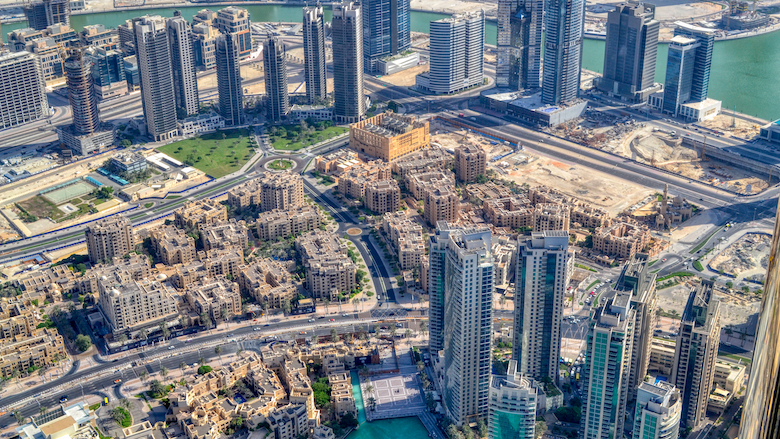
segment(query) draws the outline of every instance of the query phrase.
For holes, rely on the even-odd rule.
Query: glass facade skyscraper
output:
[[[678,110],[679,106],[689,100],[691,93],[691,84],[692,82],[698,43],[693,39],[681,36],[674,37],[669,45],[667,61],[667,65],[663,105],[663,112],[670,113],[676,115]]]
[[[585,0],[547,0],[545,15],[545,40],[542,94],[542,102],[551,105],[570,102],[578,97],[579,93],[583,36],[584,30]]]
[[[364,68],[367,73],[374,73],[377,69],[377,61],[388,56],[392,56],[407,50],[411,47],[410,28],[410,0],[365,0],[361,3],[363,11],[363,46]]]
[[[489,399],[488,439],[535,439],[535,433],[537,398],[537,389],[534,382],[522,376],[517,370],[517,362],[510,359],[506,375],[493,375],[491,379]]]
[[[496,72],[496,86],[501,87],[507,87],[513,90],[528,89],[534,89],[540,86],[542,40],[542,25],[544,4],[544,0],[500,0],[498,6],[498,48]]]

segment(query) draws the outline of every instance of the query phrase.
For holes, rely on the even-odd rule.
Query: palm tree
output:
[[[311,337],[311,341],[314,345],[318,344],[318,340],[319,338],[317,334],[313,334]]]
[[[21,375],[21,374],[18,369],[14,369],[11,374],[12,379],[16,379],[17,387],[19,386],[19,378]]]
[[[39,409],[41,414],[43,415],[47,411],[47,407],[45,406],[41,406]]]
[[[499,300],[502,309],[504,308],[507,301],[507,298],[503,295],[502,295]]]
[[[202,312],[200,315],[200,319],[201,323],[206,329],[210,329],[212,324],[212,322],[209,316],[206,312]]]
[[[160,369],[160,374],[163,379],[168,375],[169,371],[165,366],[162,366]]]
[[[25,418],[24,417],[19,410],[17,410],[13,412],[13,415],[19,425],[22,425]]]
[[[128,340],[128,339],[127,335],[123,333],[119,336],[118,341],[124,346]]]
[[[170,331],[168,328],[167,322],[163,321],[159,326],[163,337],[163,340],[167,340],[170,335]]]
[[[268,306],[267,302],[263,302],[262,305],[263,313],[266,318],[266,322],[268,323],[269,319],[268,310]]]
[[[367,385],[365,389],[367,394],[372,394],[374,390],[374,387],[371,385]]]
[[[356,297],[354,297],[351,302],[352,302],[354,308],[357,313],[358,306],[360,302],[358,298]]]
[[[142,383],[146,383],[145,382],[148,376],[148,374],[146,371],[142,371],[139,375],[140,380],[141,378]]]
[[[205,358],[202,357],[199,359],[199,363],[201,366],[206,364],[206,362]]]
[[[180,362],[179,367],[181,371],[181,375],[183,378],[184,374],[184,370],[185,371],[187,367],[187,363],[183,362]]]
[[[216,346],[214,350],[216,354],[220,357],[220,365],[222,365],[222,360],[221,356],[222,348],[221,346]]]
[[[407,341],[408,345],[411,341],[410,339],[412,334],[412,330],[407,328],[404,333],[404,334],[407,339]]]
[[[129,411],[131,407],[131,404],[129,400],[125,398],[121,398],[119,402],[119,405]]]
[[[376,400],[373,396],[368,398],[368,402],[370,410],[375,410],[376,404]]]
[[[238,348],[236,352],[236,356],[239,357],[240,357],[240,355],[243,351],[243,349],[239,348]]]
[[[326,314],[330,313],[329,312],[329,306],[331,302],[329,298],[325,298],[324,300],[323,298],[323,302],[326,310]]]
[[[397,328],[395,326],[391,326],[390,331],[391,336],[394,338],[395,338],[397,332]]]
[[[419,325],[419,330],[420,332],[424,337],[427,333],[428,326],[426,321],[421,321]]]
[[[336,329],[332,327],[331,332],[331,340],[332,342],[336,342],[338,339],[338,333]]]
[[[139,332],[138,336],[140,340],[147,340],[148,338],[148,331],[145,329],[141,329]]]
[[[228,318],[229,313],[226,307],[224,307],[220,309],[220,317],[226,324],[227,329],[229,329]]]

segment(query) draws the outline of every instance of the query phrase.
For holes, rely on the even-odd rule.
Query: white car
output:
[[[175,346],[172,345],[168,347],[168,350],[172,350],[175,349]]]

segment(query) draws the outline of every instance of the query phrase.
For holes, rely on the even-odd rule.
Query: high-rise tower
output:
[[[317,5],[312,7],[308,6],[303,8],[303,29],[304,51],[304,71],[306,83],[306,96],[309,103],[310,104],[327,99],[327,85],[326,64],[323,10],[321,6]]]
[[[510,359],[506,376],[494,375],[491,378],[489,401],[488,439],[503,439],[507,438],[520,439],[535,439],[535,432],[537,401],[537,389],[534,382],[522,376],[517,370],[517,362]]]
[[[144,114],[148,133],[156,141],[160,141],[170,139],[178,133],[173,75],[171,67],[172,63],[171,51],[165,19],[160,16],[147,16],[133,19],[133,30],[135,34],[135,44],[140,76],[140,82]]]
[[[633,401],[636,397],[637,387],[644,379],[647,374],[650,356],[650,345],[656,320],[655,316],[657,295],[656,290],[656,274],[650,272],[648,265],[648,255],[639,253],[626,263],[615,285],[615,290],[630,294],[632,307],[635,311],[634,332],[630,375],[628,380],[629,394],[629,400]]]
[[[543,66],[542,102],[546,104],[556,104],[569,102],[577,98],[579,94],[585,7],[585,0],[548,0],[546,4],[545,19],[545,44]]]
[[[445,221],[437,221],[435,234],[430,235],[429,242],[429,336],[429,349],[432,354],[444,349],[444,319],[446,252],[449,245],[449,235],[453,228]]]
[[[491,373],[492,313],[492,298],[494,287],[494,268],[491,250],[491,234],[489,229],[459,229],[449,233],[449,243],[446,254],[445,278],[444,337],[444,400],[448,416],[459,426],[487,418],[489,388]]]
[[[695,39],[680,35],[672,38],[668,48],[666,76],[664,85],[663,104],[662,111],[672,114],[676,116],[679,109],[682,104],[690,100],[693,76],[696,60],[696,54],[699,44]]]
[[[480,12],[457,14],[450,17],[430,22],[430,72],[419,74],[416,79],[417,87],[435,94],[450,94],[483,83],[484,14]]]
[[[44,78],[40,62],[36,56],[28,52],[12,52],[7,54],[0,53],[0,109],[0,130],[37,120],[50,114],[50,110],[47,99]]]
[[[581,437],[585,439],[606,439],[622,437],[628,393],[627,381],[630,373],[634,312],[630,305],[630,295],[619,293],[596,310],[592,316],[586,340],[586,358],[582,378],[582,386],[585,391],[582,412]]]
[[[533,232],[530,238],[522,238],[518,240],[517,265],[515,279],[516,290],[515,297],[515,307],[513,357],[518,363],[520,372],[536,379],[549,378],[557,384],[561,334],[560,329],[564,304],[564,298],[570,277],[574,258],[568,251],[569,234],[564,231]]]
[[[239,54],[240,49],[236,34],[228,33],[220,36],[216,38],[216,57],[219,103],[220,114],[225,119],[226,125],[231,126],[241,125],[242,121],[243,107],[243,95],[242,80],[240,75]]]
[[[776,221],[770,252],[765,284],[755,339],[755,345],[742,418],[739,437],[743,439],[777,439],[780,435],[780,217]]]
[[[216,17],[213,21],[213,25],[224,34],[234,34],[233,38],[238,45],[239,49],[238,56],[239,60],[251,54],[252,47],[251,34],[251,24],[250,15],[247,9],[231,6],[218,10]]]
[[[681,405],[680,392],[671,384],[664,382],[658,382],[654,384],[647,382],[641,382],[637,389],[637,396],[633,430],[633,437],[651,439],[677,439],[679,435]]]
[[[540,87],[543,18],[544,0],[499,0],[498,7],[498,32],[497,36],[498,48],[496,72],[496,86],[501,87],[507,87],[513,90],[530,89],[535,89]]]
[[[350,2],[346,3],[333,4],[332,32],[334,87],[334,116],[338,122],[347,123],[355,123],[362,119],[366,110],[366,104],[363,87],[363,40],[362,9],[359,3]]]
[[[267,40],[263,51],[264,71],[265,88],[268,99],[267,110],[268,119],[274,121],[280,121],[285,118],[289,110],[289,104],[287,82],[286,59],[286,50],[284,44],[280,42],[278,38],[272,36]]]
[[[90,134],[94,132],[98,129],[100,122],[98,112],[97,99],[93,85],[92,66],[93,64],[90,58],[83,57],[79,50],[74,50],[66,60],[64,66],[66,77],[69,101],[71,106],[72,112],[73,125],[77,134]]]
[[[366,72],[371,73],[377,71],[377,61],[385,57],[397,54],[411,48],[410,29],[410,0],[365,0],[361,3],[363,11],[363,41],[364,67]]]
[[[24,4],[23,8],[28,21],[28,27],[37,30],[45,30],[48,26],[60,23],[70,26],[70,0],[33,0]]]
[[[660,23],[654,19],[655,6],[647,3],[623,3],[617,5],[615,9],[608,14],[603,76],[597,83],[598,89],[633,102],[645,102],[650,94],[658,90],[661,86],[655,87],[654,79]]]
[[[690,100],[694,102],[701,102],[707,99],[708,95],[708,89],[712,58],[715,39],[715,30],[713,29],[697,26],[682,22],[676,22],[676,27],[674,33],[675,36],[679,35],[695,39],[699,44],[696,53],[696,58],[693,75],[691,83],[691,91]]]
[[[714,366],[717,356],[720,337],[720,302],[713,297],[714,281],[702,280],[701,284],[691,292],[682,316],[676,347],[671,381],[682,393],[682,407],[681,424],[694,429],[704,420],[709,396],[712,387],[714,372]]]
[[[190,24],[182,17],[180,12],[176,11],[173,18],[167,20],[168,35],[171,48],[171,56],[176,104],[181,118],[191,115],[196,115],[199,111],[199,100],[196,74],[193,33]]]

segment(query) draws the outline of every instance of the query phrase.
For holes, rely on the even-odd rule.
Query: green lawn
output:
[[[292,163],[288,160],[275,160],[268,165],[269,168],[274,170],[278,170],[280,171],[289,169],[292,167]]]
[[[252,157],[254,152],[250,144],[250,131],[246,129],[220,131],[166,145],[156,149],[198,169],[214,178],[218,178],[236,171]]]
[[[273,127],[269,132],[269,137],[274,148],[280,150],[295,151],[319,142],[335,137],[348,131],[348,127],[330,127],[324,128],[324,125],[320,125],[324,129],[318,130],[313,128],[306,133],[299,136],[300,130],[300,125],[285,125],[278,127]]]

